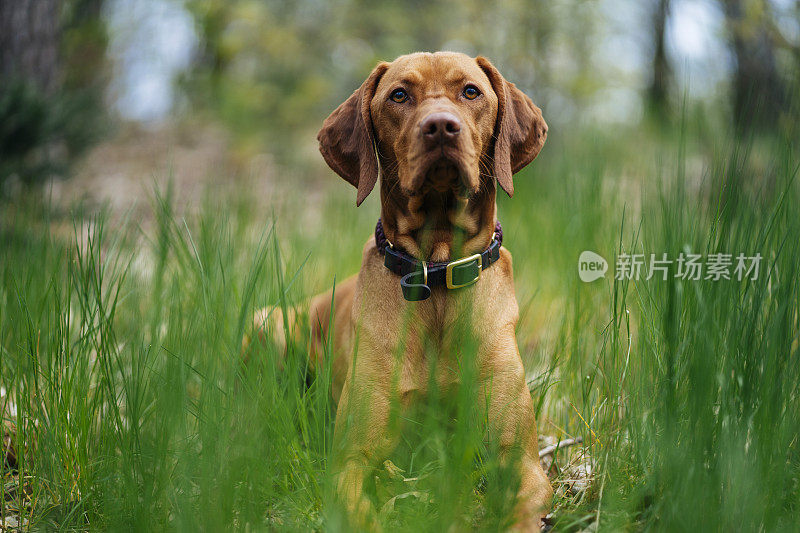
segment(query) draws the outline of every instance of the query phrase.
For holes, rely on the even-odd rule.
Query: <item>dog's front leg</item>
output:
[[[483,361],[491,362],[484,369],[481,389],[488,407],[488,418],[501,455],[500,459],[506,463],[514,462],[520,475],[515,517],[515,527],[522,531],[539,531],[541,520],[547,513],[552,499],[552,488],[538,458],[538,439],[533,402],[526,383],[524,371],[517,349],[512,329],[507,340],[494,345],[507,347],[489,351]]]
[[[397,444],[398,430],[390,421],[392,405],[390,370],[387,366],[388,356],[375,357],[372,350],[360,348],[353,362],[355,367],[345,381],[337,412],[334,441],[335,445],[336,485],[337,495],[347,512],[352,524],[371,529],[375,527],[375,514],[372,504],[364,494],[363,486],[365,478],[379,462],[390,454]]]

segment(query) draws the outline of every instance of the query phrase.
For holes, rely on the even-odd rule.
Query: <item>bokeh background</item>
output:
[[[183,0],[20,0],[0,6],[0,180],[4,196],[16,194],[22,186],[82,175],[92,186],[77,187],[70,195],[105,196],[122,205],[117,193],[132,194],[125,180],[137,180],[171,160],[173,177],[181,182],[203,182],[209,167],[224,174],[266,172],[272,163],[298,168],[320,161],[315,152],[315,132],[322,119],[356,87],[375,63],[412,51],[448,49],[487,56],[541,106],[555,136],[582,126],[614,131],[639,127],[664,132],[690,117],[701,117],[709,132],[737,128],[746,133],[755,128],[792,137],[797,127],[797,84],[800,77],[800,6],[794,0],[672,0],[508,1],[489,3],[468,0],[435,2]]]

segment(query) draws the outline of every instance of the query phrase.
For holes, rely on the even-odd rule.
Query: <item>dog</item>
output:
[[[428,389],[431,377],[422,342],[424,336],[437,342],[439,362],[454,361],[448,330],[464,312],[471,316],[471,332],[478,345],[476,386],[488,407],[488,417],[503,459],[514,460],[520,479],[514,517],[517,529],[538,531],[552,498],[552,488],[538,460],[537,432],[533,406],[514,334],[519,312],[514,289],[511,254],[502,245],[496,210],[497,185],[511,197],[514,190],[512,175],[530,163],[540,152],[547,136],[547,126],[538,107],[485,58],[449,52],[406,54],[389,63],[381,61],[358,89],[325,120],[318,137],[320,151],[329,167],[357,189],[356,205],[360,205],[380,181],[381,214],[375,235],[365,245],[359,273],[311,300],[308,314],[311,330],[310,358],[315,365],[323,364],[323,344],[333,323],[332,389],[337,405],[335,440],[340,453],[336,465],[336,491],[353,521],[364,524],[373,509],[363,490],[366,474],[393,450],[399,438],[389,421],[393,403],[405,408]],[[439,392],[451,390],[461,379],[451,365],[439,364],[433,372]],[[264,309],[255,316],[255,329],[262,330],[268,312]],[[272,320],[278,330],[284,318],[274,312]]]

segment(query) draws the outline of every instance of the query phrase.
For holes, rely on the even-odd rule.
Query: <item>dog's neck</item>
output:
[[[453,191],[439,192],[432,188],[428,188],[412,196],[407,195],[399,186],[394,176],[383,176],[381,186],[381,219],[386,236],[394,245],[420,260],[439,262],[453,260],[481,252],[489,246],[494,231],[496,216],[496,189],[494,179],[486,178],[479,191],[467,198],[460,198]]]

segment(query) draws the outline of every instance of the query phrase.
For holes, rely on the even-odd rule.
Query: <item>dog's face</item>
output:
[[[415,54],[400,57],[391,64],[381,78],[370,104],[374,132],[381,150],[391,164],[396,164],[399,185],[408,196],[415,196],[430,187],[442,192],[451,190],[463,196],[478,191],[482,157],[489,156],[497,113],[498,99],[486,74],[474,59],[455,53]]]
[[[468,196],[478,190],[483,179],[495,179],[509,195],[513,194],[512,174],[522,168],[535,158],[545,141],[547,129],[539,108],[511,83],[507,82],[487,59],[449,52],[409,54],[390,63],[380,63],[358,90],[329,116],[318,136],[321,151],[329,166],[358,189],[357,204],[361,203],[375,185],[379,170],[378,151],[386,179],[396,180],[402,193],[410,197],[433,189],[441,192],[452,191],[461,196]]]

